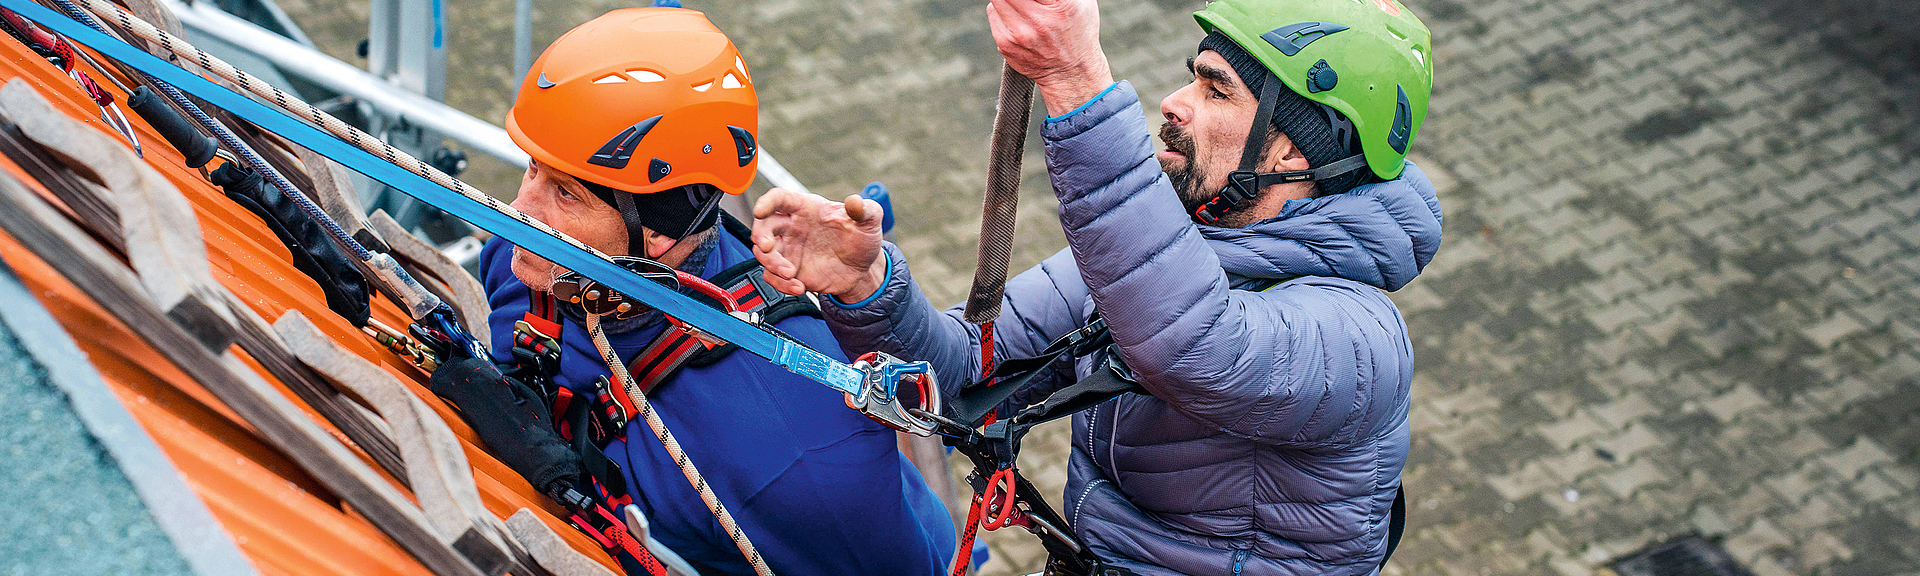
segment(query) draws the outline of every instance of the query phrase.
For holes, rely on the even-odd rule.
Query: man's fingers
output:
[[[866,219],[867,206],[863,202],[863,198],[856,194],[854,195],[849,195],[843,202],[846,212],[850,219],[856,222],[862,221]]]
[[[776,275],[784,277],[791,277],[794,267],[790,259],[785,255],[778,252],[765,250],[755,245],[753,251],[755,256],[769,275]]]
[[[876,201],[870,199],[860,198],[853,205],[860,206],[864,215],[853,217],[856,223],[862,230],[878,226],[884,217],[884,211]],[[853,210],[848,210],[851,217]]]
[[[769,282],[775,289],[785,294],[796,296],[802,295],[806,290],[803,284],[796,280],[781,280],[776,282],[772,281]]]
[[[792,262],[777,254],[761,256],[760,260],[763,267],[763,278],[770,285],[784,293],[792,295],[797,295],[805,291],[805,286],[796,277],[796,268]]]
[[[770,219],[764,216],[756,216],[751,228],[750,237],[753,249],[763,252],[774,252],[778,246],[778,234],[787,226],[787,222]]]
[[[803,286],[799,286],[799,282],[777,276],[770,271],[763,273],[763,278],[768,285],[785,294],[797,296],[801,294],[805,291]]]
[[[771,189],[757,200],[753,209],[753,218],[764,218],[773,214],[779,210],[789,192],[785,189],[776,187]]]

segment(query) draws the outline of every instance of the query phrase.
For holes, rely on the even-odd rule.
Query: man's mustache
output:
[[[1159,134],[1162,141],[1172,150],[1181,154],[1190,160],[1193,155],[1193,141],[1191,136],[1182,128],[1169,122],[1163,122]]]

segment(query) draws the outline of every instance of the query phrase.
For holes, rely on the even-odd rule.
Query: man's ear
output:
[[[676,244],[675,240],[646,227],[640,227],[644,236],[645,258],[659,260]]]
[[[1310,168],[1309,162],[1304,155],[1285,134],[1276,130],[1270,140],[1261,171],[1268,173],[1306,170]]]

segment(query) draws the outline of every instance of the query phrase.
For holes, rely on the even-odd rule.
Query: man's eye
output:
[[[1211,96],[1216,99],[1228,99],[1228,95],[1221,91],[1217,89],[1210,89]]]

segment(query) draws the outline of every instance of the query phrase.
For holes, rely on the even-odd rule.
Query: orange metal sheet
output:
[[[346,508],[321,484],[263,440],[232,411],[101,308],[82,288],[76,287],[7,235],[0,234],[0,255],[81,346],[109,386],[165,452],[259,570],[268,574],[426,574],[426,569],[361,516]],[[477,437],[451,409],[423,386],[426,374],[385,350],[326,308],[321,288],[293,266],[288,251],[261,221],[228,199],[181,159],[143,120],[127,112],[145,151],[145,161],[168,178],[193,204],[205,241],[214,278],[269,322],[289,311],[299,311],[345,348],[384,367],[430,405],[462,441],[484,504],[503,519],[521,508],[532,508],[573,547],[617,572],[617,565],[592,541],[554,516],[564,511],[483,450]],[[0,37],[0,81],[25,78],[59,110],[121,139],[98,115],[98,109],[69,77],[10,38]],[[236,347],[233,351],[345,445],[354,444]],[[409,322],[402,310],[379,295],[371,302],[374,319],[401,327]],[[59,205],[18,166],[0,156],[0,167]],[[81,67],[122,103],[125,95],[84,62]]]

